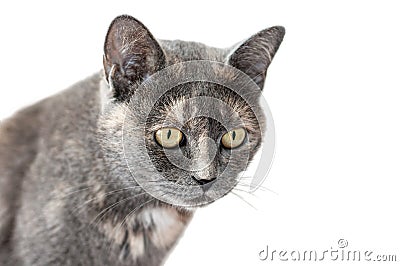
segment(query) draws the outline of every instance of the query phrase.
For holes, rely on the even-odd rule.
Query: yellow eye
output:
[[[246,136],[246,133],[245,129],[241,128],[239,128],[230,131],[223,135],[222,139],[221,141],[223,146],[226,148],[232,149],[237,147],[241,145],[244,141]]]
[[[183,135],[181,131],[175,128],[170,128],[166,127],[168,128],[163,128],[156,131],[155,136],[155,138],[157,142],[158,143],[165,148],[173,148],[177,146],[178,146],[182,139]]]

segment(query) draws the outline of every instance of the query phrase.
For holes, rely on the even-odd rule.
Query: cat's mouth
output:
[[[164,190],[165,193],[168,189],[168,192],[162,196],[162,201],[169,203],[175,206],[179,206],[187,208],[193,208],[206,206],[210,204],[229,193],[237,183],[232,180],[232,184],[226,180],[222,180],[218,178],[214,178],[206,181],[201,181],[201,185],[199,182],[190,184],[186,184],[179,187],[172,186]]]

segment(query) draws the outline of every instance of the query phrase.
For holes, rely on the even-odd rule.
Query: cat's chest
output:
[[[137,214],[127,218],[123,224],[112,225],[111,222],[105,222],[102,229],[105,235],[119,247],[119,255],[120,259],[124,260],[130,257],[134,260],[137,260],[144,256],[152,249],[167,251],[174,245],[183,232],[193,214],[184,214],[173,208],[167,207],[152,207],[143,210]]]

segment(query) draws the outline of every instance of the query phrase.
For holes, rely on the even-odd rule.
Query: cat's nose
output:
[[[202,179],[195,176],[192,176],[192,178],[199,186],[200,184],[200,186],[205,193],[211,186],[214,180],[215,182],[216,178]]]

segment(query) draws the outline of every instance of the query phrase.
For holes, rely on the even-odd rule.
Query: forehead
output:
[[[180,85],[170,90],[161,97],[153,107],[149,117],[148,124],[151,128],[156,129],[165,126],[172,126],[180,128],[185,127],[205,129],[214,127],[221,126],[228,130],[240,127],[247,127],[252,128],[257,124],[257,120],[251,106],[254,105],[249,103],[233,91],[221,85],[207,82],[193,82]]]
[[[224,62],[227,55],[228,55],[229,49],[220,49],[208,46],[204,44],[195,42],[191,42],[176,40],[158,40],[165,54],[167,63],[172,64],[180,62],[195,60],[209,60],[221,62]]]

